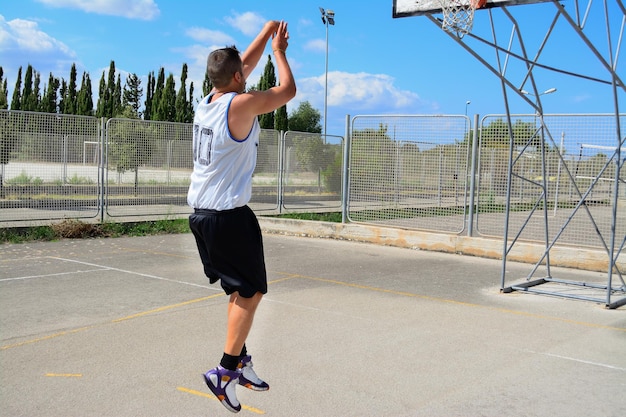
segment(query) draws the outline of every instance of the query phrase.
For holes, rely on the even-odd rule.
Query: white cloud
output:
[[[309,50],[317,52],[325,52],[326,50],[326,41],[322,39],[315,39],[308,41],[304,46],[304,50]]]
[[[7,51],[20,50],[31,53],[46,53],[59,52],[66,56],[75,56],[74,52],[65,44],[53,38],[44,32],[40,30],[36,22],[22,19],[15,19],[7,22],[1,14],[0,16],[0,51],[7,52]]]
[[[90,13],[119,16],[131,19],[152,20],[159,16],[160,10],[153,0],[36,0],[39,2],[52,7],[78,9]]]
[[[352,111],[374,111],[387,113],[393,111],[402,112],[423,105],[418,95],[413,92],[399,89],[394,86],[394,78],[384,74],[354,73],[331,71],[328,75],[328,107],[345,107],[353,109]],[[325,81],[325,75],[297,80],[298,92],[295,102],[309,101],[316,108],[323,108]]]
[[[251,36],[256,36],[260,31],[266,21],[266,19],[259,15],[253,12],[246,12],[242,14],[236,13],[231,17],[225,17],[226,22],[232,26],[246,35]]]
[[[1,64],[4,70],[6,79],[11,83],[15,82],[19,66],[23,67],[23,71],[27,70],[26,66],[30,64],[34,70],[40,72],[42,80],[47,80],[50,72],[57,76],[64,76],[69,73],[70,68],[76,57],[75,52],[62,42],[41,31],[36,22],[22,19],[14,19],[8,22],[0,14],[0,54],[2,58]]]
[[[205,44],[212,43],[210,44],[222,45],[219,47],[223,47],[227,45],[231,45],[235,43],[235,41],[233,37],[220,31],[216,31],[198,27],[193,27],[186,30],[186,35],[193,39],[193,40],[201,42]]]

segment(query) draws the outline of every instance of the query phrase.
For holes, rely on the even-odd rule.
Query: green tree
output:
[[[106,103],[105,105],[107,99],[106,95],[107,93],[105,77],[105,72],[103,71],[99,84],[99,94],[96,109],[96,117],[101,118],[106,116]]]
[[[158,74],[156,81],[153,88],[154,93],[152,97],[152,105],[151,114],[150,120],[164,120],[159,118],[159,107],[161,102],[161,98],[165,87],[165,74],[164,69],[165,68],[161,67]]]
[[[7,80],[3,78],[3,69],[0,65],[0,109],[4,109],[4,110],[8,109],[8,95]]]
[[[155,81],[154,72],[150,72],[148,75],[148,79],[146,91],[146,97],[143,116],[144,120],[152,120],[153,101],[153,97],[155,92]]]
[[[285,104],[276,110],[275,115],[274,125],[274,129],[280,131],[285,131],[289,130],[287,107]]]
[[[33,111],[40,111],[41,107],[41,90],[40,86],[41,82],[40,73],[38,72],[34,72],[35,76],[33,86],[32,100],[34,101],[35,110]]]
[[[121,75],[118,73],[117,77],[113,92],[112,101],[112,117],[116,117],[121,116],[123,110],[122,101],[122,94]]]
[[[320,123],[321,116],[318,110],[314,109],[308,101],[304,101],[299,104],[298,108],[293,111],[292,112],[288,120],[289,130],[301,132],[320,133],[322,132],[322,127]]]
[[[69,83],[67,88],[66,95],[63,100],[64,107],[63,107],[61,112],[65,114],[77,114],[77,76],[76,65],[73,63],[70,72],[70,76]]]
[[[25,130],[27,123],[25,113],[15,112],[4,112],[0,114],[0,198],[5,198],[3,184],[4,180],[3,176],[4,170],[4,165],[8,164],[11,158],[11,155],[16,145],[17,145],[19,132]]]
[[[18,72],[15,86],[12,97],[11,106],[11,110],[21,110],[21,97],[22,97],[21,93],[22,87],[22,68],[20,65]]]
[[[68,88],[67,83],[64,79],[61,79],[61,83],[59,91],[59,96],[60,98],[58,108],[60,113],[63,113],[63,109],[65,108],[66,104],[65,105],[67,98],[67,92]]]
[[[194,86],[193,82],[190,83],[189,94],[189,100],[187,104],[188,108],[187,112],[188,116],[187,124],[188,123],[192,123],[194,118],[194,109],[193,100],[194,90]]]
[[[4,71],[0,65],[0,110],[5,110],[9,108],[9,93],[7,89],[7,81],[4,77]]]
[[[187,123],[192,121],[193,117],[189,111],[189,107],[187,99],[187,89],[186,84],[188,68],[186,63],[184,63],[182,68],[181,77],[181,85],[177,94],[175,104],[175,122]]]
[[[59,87],[60,83],[58,79],[54,77],[50,72],[48,82],[41,105],[41,111],[47,113],[57,113],[57,94]]]
[[[126,171],[133,171],[135,175],[135,195],[138,191],[139,181],[138,168],[147,162],[153,153],[156,141],[155,136],[158,137],[155,127],[151,122],[134,120],[130,122],[126,120],[117,120],[110,124],[109,135],[109,161],[110,166],[115,166],[116,171],[122,173]],[[126,106],[119,116],[126,118],[135,119],[137,116],[131,106]]]
[[[264,91],[268,90],[276,85],[276,78],[275,69],[271,59],[271,55],[268,55],[268,60],[258,84],[258,91]],[[264,129],[274,129],[274,112],[270,112],[259,116],[260,127]]]
[[[82,78],[81,87],[78,93],[77,98],[77,114],[80,115],[91,116],[93,113],[93,99],[91,81],[88,73],[84,72]]]
[[[133,113],[137,118],[141,116],[139,109],[141,104],[141,99],[143,91],[141,87],[141,81],[139,77],[134,73],[128,75],[126,81],[123,92],[123,101],[124,115],[126,116],[127,109],[129,106]]]
[[[203,82],[203,97],[206,97],[212,90],[213,89],[213,85],[208,75],[208,70],[205,70],[205,76]]]
[[[22,94],[21,110],[28,111],[37,111],[39,106],[39,100],[33,87],[34,83],[32,78],[36,76],[36,73],[33,69],[31,65],[29,64],[26,71],[24,79],[24,86]]]
[[[174,79],[173,74],[170,73],[168,77],[166,82],[165,87],[162,91],[158,104],[157,113],[157,118],[154,120],[170,121],[172,122],[176,121],[176,98],[175,83]]]

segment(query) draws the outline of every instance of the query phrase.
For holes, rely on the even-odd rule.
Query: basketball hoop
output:
[[[440,0],[443,17],[442,25],[442,29],[451,33],[455,33],[460,38],[461,38],[472,30],[474,14],[475,10],[482,7],[486,4],[486,0]]]

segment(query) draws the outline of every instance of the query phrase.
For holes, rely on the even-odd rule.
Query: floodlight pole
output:
[[[467,113],[468,105],[471,104],[471,101],[469,100],[466,101],[465,110],[465,116],[467,116]]]
[[[329,24],[334,26],[334,17],[335,15],[334,11],[327,9],[325,10],[321,7],[319,7],[321,14],[321,18],[326,28],[326,39],[325,62],[325,82],[324,105],[324,142],[326,142],[327,128],[327,107],[328,85],[328,62],[329,38],[328,34],[329,34],[328,28]]]

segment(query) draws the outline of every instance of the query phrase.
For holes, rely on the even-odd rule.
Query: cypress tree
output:
[[[287,106],[283,105],[276,110],[275,114],[274,129],[280,131],[288,131],[288,121]]]
[[[66,109],[66,103],[68,99],[67,92],[68,88],[67,83],[64,79],[61,79],[61,84],[59,92],[59,98],[60,96],[59,105],[59,112],[63,114],[65,107]]]
[[[192,123],[194,118],[193,98],[194,92],[194,85],[192,81],[190,84],[189,94],[188,109],[187,111],[188,119],[184,121],[187,123]]]
[[[104,116],[108,118],[114,117],[116,108],[115,103],[115,92],[116,86],[115,71],[115,64],[113,60],[110,63],[105,93],[105,112]]]
[[[121,75],[117,74],[117,79],[113,93],[112,100],[112,105],[113,111],[111,116],[116,117],[121,116],[123,112],[122,100],[122,96]]]
[[[90,78],[88,73],[84,72],[82,78],[81,87],[77,95],[77,114],[80,115],[91,116],[93,113],[93,103],[92,90]]]
[[[40,73],[36,70],[34,74],[35,75],[32,96],[31,101],[34,103],[30,104],[34,107],[34,111],[40,111],[41,109],[41,101],[42,99],[41,95],[40,82],[41,84]]]
[[[152,105],[151,120],[165,120],[160,118],[161,117],[159,113],[161,104],[161,100],[163,92],[165,85],[165,80],[164,69],[165,68],[161,67],[157,78],[154,87],[154,93],[152,97]]]
[[[0,109],[4,110],[8,109],[8,97],[7,80],[3,78],[3,69],[0,65]]]
[[[76,65],[73,63],[70,72],[70,77],[69,82],[64,100],[64,106],[61,113],[68,114],[77,114],[77,86],[76,84],[77,80],[77,76]]]
[[[187,74],[188,68],[186,63],[184,63],[182,68],[181,77],[181,85],[179,89],[176,97],[175,106],[175,121],[185,123],[188,119],[188,108],[186,92],[186,86]]]
[[[47,113],[57,113],[57,92],[59,88],[60,83],[58,79],[54,77],[52,73],[50,73],[49,76],[48,84],[41,103],[41,111]]]
[[[168,121],[176,121],[176,98],[175,83],[174,79],[173,74],[169,73],[165,87],[162,91],[158,106],[157,113],[157,120]]]
[[[153,100],[155,80],[154,79],[154,72],[150,72],[148,75],[148,81],[146,91],[146,97],[144,111],[144,120],[151,120],[152,114]]]
[[[206,70],[205,73],[205,75],[203,83],[203,97],[205,97],[212,91],[213,87],[212,83],[209,78],[208,74],[208,70]]]
[[[105,99],[106,92],[106,88],[105,75],[104,71],[103,71],[99,85],[99,95],[96,110],[96,116],[100,118],[105,117],[105,113],[106,97]]]
[[[264,91],[270,89],[276,85],[276,80],[275,69],[270,56],[268,54],[268,61],[264,69],[263,75],[261,77],[258,84],[258,91]],[[259,116],[259,121],[261,128],[266,129],[273,129],[275,124],[274,119],[274,112],[270,112]]]
[[[11,110],[21,110],[21,96],[22,74],[22,68],[20,65],[18,72],[15,86],[12,97],[11,106]]]
[[[37,98],[33,89],[33,79],[34,73],[32,66],[29,64],[26,71],[24,79],[24,88],[22,94],[22,98],[21,109],[25,111],[38,111],[38,102]]]

